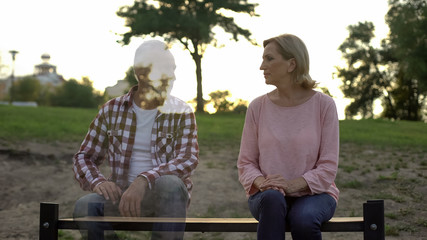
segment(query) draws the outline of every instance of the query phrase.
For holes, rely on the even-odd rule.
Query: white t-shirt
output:
[[[150,170],[154,167],[152,158],[151,153],[151,141],[153,125],[154,124],[156,115],[158,110],[157,109],[147,110],[142,109],[134,103],[132,105],[133,110],[136,115],[137,124],[136,129],[135,142],[133,146],[128,177],[128,182],[133,182],[136,177],[141,173]]]

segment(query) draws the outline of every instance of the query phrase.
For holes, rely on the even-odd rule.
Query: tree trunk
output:
[[[414,121],[418,121],[420,120],[418,114],[420,107],[418,103],[419,99],[418,98],[418,90],[417,83],[413,80],[411,80],[410,83],[410,95],[408,111],[410,111],[408,115],[409,115],[409,120]]]
[[[387,90],[387,95],[385,97],[387,103],[390,111],[391,117],[392,118],[395,120],[397,119],[397,114],[392,102],[391,97],[390,99],[390,95]]]
[[[406,91],[406,95],[405,93],[406,98],[400,100],[403,101],[403,106],[402,119],[404,120],[413,121],[417,121],[421,120],[420,116],[419,115],[420,108],[418,91],[418,87],[416,81],[415,83],[413,79],[406,79],[406,78],[402,80],[403,84],[399,87],[405,90]]]
[[[197,96],[196,100],[197,100],[196,112],[204,112],[204,103],[202,85],[202,79],[201,62],[202,56],[203,55],[199,54],[199,47],[196,43],[195,45],[195,51],[192,55],[194,62],[195,60],[196,65],[196,69],[197,87]]]

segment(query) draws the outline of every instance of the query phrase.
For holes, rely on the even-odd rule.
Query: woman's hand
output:
[[[260,186],[264,183],[266,179],[262,176],[260,176],[256,178],[253,183],[253,187],[257,189],[261,190]]]
[[[262,176],[260,176],[255,179],[253,184],[255,188],[259,189],[261,192],[266,190],[271,189],[276,190],[280,192],[285,196],[285,191],[279,187],[274,185],[268,185],[267,179],[268,181],[269,177],[265,178]],[[277,176],[279,176],[278,174]]]
[[[278,189],[283,193],[288,195],[293,193],[298,192],[304,191],[308,189],[308,185],[304,178],[302,177],[290,180],[287,180],[280,175],[268,175],[265,179],[265,181],[260,186],[260,190],[263,191],[267,189]]]
[[[270,189],[276,190],[281,192],[284,195],[286,195],[287,181],[280,175],[268,175],[265,179],[265,180],[259,187],[260,191],[264,191]]]
[[[122,191],[114,182],[108,181],[104,181],[106,182],[103,182],[94,187],[93,191],[103,196],[107,200],[111,200],[113,203],[114,204],[119,201]]]

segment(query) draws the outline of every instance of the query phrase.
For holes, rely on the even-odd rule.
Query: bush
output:
[[[33,102],[38,101],[41,88],[41,85],[38,79],[35,78],[30,76],[27,76],[23,78],[14,83],[12,88],[10,90],[13,95],[13,100],[16,101],[22,101],[26,102],[35,101]]]
[[[99,94],[94,92],[94,87],[93,89],[92,82],[87,78],[83,78],[81,83],[77,82],[75,79],[71,79],[58,88],[56,92],[52,95],[51,100],[51,106],[73,107],[90,108],[95,108],[104,102],[104,97]]]

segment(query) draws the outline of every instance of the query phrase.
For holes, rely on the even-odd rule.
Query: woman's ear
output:
[[[295,58],[292,58],[288,60],[289,62],[289,66],[288,71],[289,73],[293,72],[296,68],[296,62]]]

